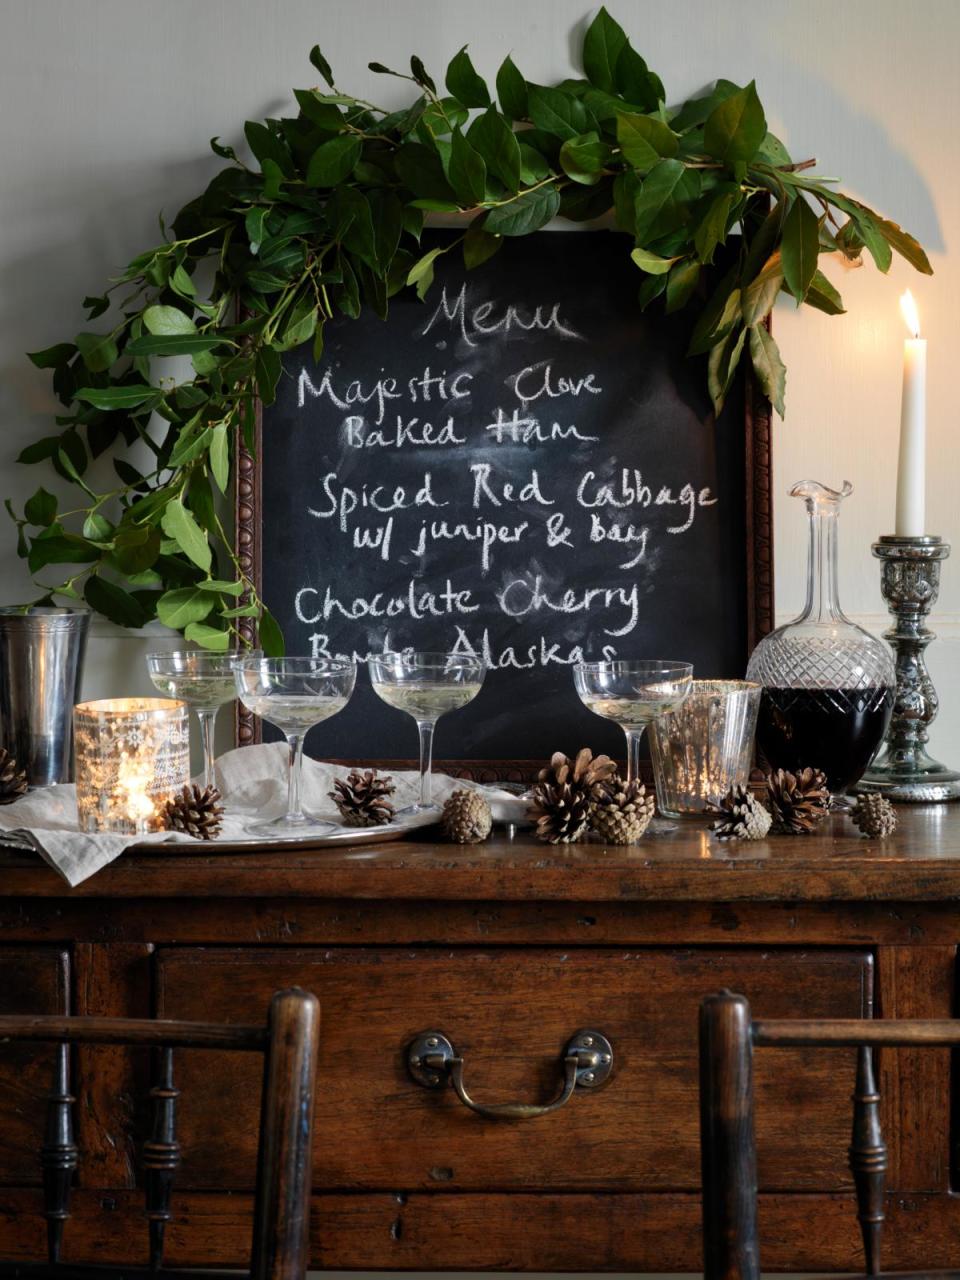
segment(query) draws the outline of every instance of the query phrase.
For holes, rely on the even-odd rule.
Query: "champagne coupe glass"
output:
[[[635,781],[639,775],[639,747],[647,724],[681,705],[689,692],[693,673],[692,665],[684,662],[653,660],[611,660],[579,663],[573,667],[576,690],[583,703],[594,713],[618,723],[625,733],[627,741],[627,781]]]
[[[147,669],[154,686],[168,697],[182,700],[196,711],[200,727],[204,761],[204,786],[215,786],[215,761],[214,730],[219,708],[236,698],[233,665],[242,654],[235,652],[214,652],[201,650],[149,652],[146,656]]]
[[[256,656],[237,659],[233,667],[237,695],[248,710],[275,725],[285,736],[288,746],[288,798],[286,815],[273,819],[261,819],[249,825],[249,829],[277,837],[304,837],[324,834],[337,828],[335,824],[304,812],[300,798],[303,742],[309,728],[338,713],[347,703],[355,686],[356,668],[354,661],[304,657],[269,658]]]
[[[443,714],[466,705],[479,691],[487,668],[480,659],[464,655],[438,652],[406,651],[402,653],[387,653],[368,659],[373,689],[384,702],[413,716],[419,728],[421,793],[419,802],[400,812],[415,813],[433,809],[431,790],[432,741],[436,722]]]

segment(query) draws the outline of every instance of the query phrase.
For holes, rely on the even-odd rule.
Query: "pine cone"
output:
[[[773,830],[779,834],[808,834],[825,818],[829,810],[830,796],[826,784],[826,776],[821,770],[807,767],[794,774],[781,768],[767,776],[767,796],[773,820]]]
[[[203,840],[214,840],[220,831],[224,809],[220,803],[221,794],[216,787],[201,788],[197,783],[185,784],[181,791],[164,805],[164,825],[167,830],[182,832]]]
[[[395,809],[388,797],[395,793],[396,787],[391,776],[381,777],[375,769],[366,771],[352,770],[345,779],[334,779],[334,790],[327,795],[336,802],[344,825],[362,828],[388,824],[395,817]]]
[[[0,748],[0,804],[11,804],[28,790],[28,781],[25,771],[18,768],[16,760],[11,753],[4,749]]]
[[[551,843],[569,843],[580,839],[588,827],[590,805],[597,796],[602,783],[616,774],[616,764],[604,754],[594,758],[589,748],[582,748],[573,762],[560,751],[551,756],[550,764],[539,772],[538,781],[532,790],[533,802],[529,814],[536,822],[536,833],[539,839]]]
[[[858,796],[850,812],[851,819],[861,832],[868,836],[881,838],[893,833],[897,826],[897,814],[891,802],[880,794],[869,793]]]
[[[601,786],[589,809],[589,822],[592,829],[608,843],[616,845],[627,845],[637,843],[645,832],[654,814],[655,803],[652,795],[647,795],[645,786],[637,781],[627,782],[615,776]]]
[[[444,831],[448,838],[459,844],[478,843],[487,839],[492,829],[492,816],[490,806],[485,797],[478,791],[464,788],[455,790],[444,803],[441,820]]]
[[[720,816],[710,829],[720,840],[739,839],[756,840],[764,838],[770,830],[772,821],[771,814],[746,786],[734,785],[717,804],[711,804],[709,808]]]

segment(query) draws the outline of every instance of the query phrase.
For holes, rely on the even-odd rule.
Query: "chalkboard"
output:
[[[440,722],[436,740],[437,757],[466,759],[537,758],[585,744],[622,755],[622,734],[581,707],[569,667],[580,657],[651,657],[691,660],[699,676],[742,676],[749,647],[771,625],[768,412],[752,388],[737,384],[719,421],[714,419],[706,389],[705,359],[686,356],[692,314],[639,309],[636,293],[641,280],[618,233],[563,231],[507,240],[491,261],[468,273],[456,247],[436,259],[436,280],[422,303],[410,289],[393,299],[385,322],[370,312],[329,322],[318,363],[307,346],[287,353],[275,403],[263,411],[257,456],[242,458],[238,521],[240,550],[259,577],[263,598],[284,629],[288,653],[355,654],[410,647],[482,653],[492,668],[477,699]],[[414,721],[378,700],[363,669],[350,707],[312,732],[307,749],[326,758],[410,758],[417,748]],[[437,231],[429,244],[451,245],[457,233]]]

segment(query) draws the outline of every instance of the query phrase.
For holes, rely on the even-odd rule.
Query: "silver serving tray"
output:
[[[309,837],[287,837],[270,839],[255,835],[239,840],[214,840],[198,842],[177,841],[155,842],[131,845],[126,852],[163,857],[301,851],[321,851],[325,849],[393,842],[404,839],[415,832],[437,824],[440,816],[439,811],[432,815],[419,815],[381,826],[362,828],[342,826],[326,835]]]

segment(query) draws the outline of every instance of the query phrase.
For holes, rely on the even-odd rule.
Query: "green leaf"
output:
[[[96,611],[118,625],[130,628],[138,628],[143,626],[147,620],[147,616],[138,601],[129,593],[117,585],[95,575],[88,578],[84,585],[83,592],[86,602]]]
[[[683,308],[689,300],[696,288],[700,277],[701,265],[694,259],[686,259],[676,264],[669,273],[666,290],[666,312],[670,314]]]
[[[165,592],[157,602],[157,617],[162,624],[180,631],[192,622],[199,622],[206,618],[217,603],[216,596],[193,587],[186,587]]]
[[[642,172],[652,169],[661,158],[671,158],[677,156],[679,149],[679,140],[670,128],[661,121],[648,116],[622,112],[618,114],[616,120],[617,139],[625,160],[634,168]]]
[[[362,147],[361,140],[353,135],[339,135],[321,144],[314,152],[307,167],[306,184],[309,188],[333,187],[345,182],[350,175],[361,155]]]
[[[556,215],[560,201],[559,192],[552,184],[525,192],[509,203],[491,209],[484,222],[485,229],[492,234],[507,236],[519,236],[528,234],[541,228]]]
[[[700,261],[705,264],[712,263],[715,251],[718,245],[725,241],[733,198],[729,192],[714,197],[709,206],[694,235],[694,244]]]
[[[881,232],[890,245],[918,271],[924,274],[933,275],[933,269],[925,252],[922,247],[916,239],[893,222],[877,216],[876,222]]]
[[[374,232],[374,255],[381,272],[387,272],[397,251],[403,226],[403,206],[396,194],[392,191],[375,190],[368,193],[368,204]]]
[[[637,299],[642,311],[666,290],[668,275],[647,275],[644,280],[638,291]]]
[[[87,563],[100,559],[101,550],[85,539],[61,532],[58,525],[50,526],[51,532],[46,531],[33,540],[28,556],[28,565],[31,572],[35,573],[49,564],[72,563]]]
[[[714,108],[706,120],[704,128],[704,145],[708,154],[732,168],[747,164],[753,159],[767,132],[765,115],[756,91],[755,82],[751,81],[745,88],[734,93]]]
[[[123,522],[117,529],[114,538],[113,559],[119,569],[126,574],[134,574],[151,569],[158,559],[161,549],[161,539],[159,531],[153,524],[136,524]]]
[[[733,381],[746,340],[746,329],[733,330],[710,349],[708,360],[708,388],[716,415],[720,415],[726,396]]]
[[[314,45],[309,54],[309,60],[330,88],[334,89],[334,82],[331,69],[329,64],[321,52],[319,45]]]
[[[816,272],[819,255],[819,222],[817,216],[803,195],[798,193],[784,222],[781,249],[782,269],[784,280],[798,303],[803,301]]]
[[[158,403],[162,398],[162,392],[144,383],[118,385],[102,388],[82,388],[75,393],[76,399],[101,410],[129,409],[145,404]]]
[[[187,464],[207,450],[212,434],[211,428],[202,428],[198,423],[192,430],[183,430],[180,435],[172,451],[168,460],[170,466],[176,468]]]
[[[434,274],[434,262],[439,255],[445,251],[442,246],[431,250],[420,258],[410,269],[408,273],[406,283],[416,287],[418,297],[422,301],[433,282]]]
[[[517,138],[507,123],[493,106],[473,120],[467,134],[470,143],[483,158],[490,173],[500,180],[510,193],[516,192],[520,184],[520,150]]]
[[[445,85],[450,94],[466,107],[475,107],[484,108],[490,105],[490,96],[485,83],[475,70],[465,46],[455,55],[448,67],[445,79]]]
[[[666,95],[660,77],[649,70],[645,61],[627,42],[621,50],[615,67],[615,88],[621,99],[628,103],[637,105],[648,111],[656,111]]]
[[[768,132],[761,144],[756,157],[776,167],[789,165],[792,163],[790,155],[782,141],[772,133]]]
[[[173,539],[188,558],[205,572],[209,572],[212,560],[211,551],[206,535],[183,503],[182,499],[178,497],[168,503],[164,511],[161,523],[162,529],[167,536]]]
[[[262,206],[256,206],[248,209],[244,222],[245,230],[252,254],[256,255],[267,233],[265,225],[271,210]]]
[[[222,423],[214,428],[209,450],[210,466],[215,481],[221,493],[225,494],[229,486],[230,474],[229,441],[227,424]]]
[[[464,239],[463,248],[464,263],[467,269],[472,269],[486,261],[501,247],[502,238],[489,233],[482,227],[473,224],[467,231]]]
[[[628,43],[624,31],[609,14],[604,6],[600,10],[587,29],[583,44],[583,66],[588,78],[598,89],[612,93],[616,89],[615,74],[621,52]]]
[[[118,358],[118,349],[112,335],[101,335],[85,332],[77,335],[76,343],[84,363],[91,372],[104,372],[109,369]]]
[[[597,133],[592,131],[575,139],[569,139],[564,142],[560,151],[560,163],[565,173],[573,180],[583,185],[595,185],[603,175],[604,168],[611,154],[610,146],[600,139]]]
[[[845,310],[840,294],[822,271],[818,270],[815,274],[805,298],[806,303],[830,315],[844,314]]]
[[[656,275],[666,274],[678,258],[663,258],[645,249],[638,247],[631,252],[631,258],[638,267],[649,274]]]
[[[164,305],[154,305],[147,308],[143,313],[143,322],[149,333],[156,335],[192,335],[196,333],[196,327],[193,319],[178,308]]]
[[[222,593],[236,597],[240,595],[244,588],[244,584],[242,580],[231,581],[219,579],[207,579],[197,584],[198,588],[205,590]]]
[[[45,437],[22,449],[16,460],[19,463],[31,465],[42,461],[46,461],[55,456],[59,445],[59,437]]]
[[[256,354],[255,369],[258,395],[265,406],[274,403],[276,393],[276,387],[282,372],[282,362],[280,354],[271,347],[261,347]]]
[[[486,163],[458,128],[453,131],[451,141],[450,156],[447,172],[448,178],[461,203],[468,206],[480,204],[484,199],[486,183]]]
[[[732,330],[741,319],[741,291],[737,284],[737,270],[734,266],[721,280],[700,312],[693,330],[688,348],[688,355],[705,353]]]
[[[197,295],[196,287],[190,275],[182,265],[178,265],[172,274],[170,281],[171,286],[176,292],[187,300],[194,300]]]
[[[406,142],[396,154],[394,164],[399,177],[405,186],[417,197],[455,202],[455,194],[447,180],[439,154],[434,150],[417,142]]]
[[[263,166],[268,162],[276,165],[284,177],[291,178],[295,176],[291,158],[286,146],[267,126],[259,122],[247,121],[244,127],[246,140],[263,171]]]
[[[514,120],[526,119],[528,110],[526,82],[508,54],[500,66],[496,78],[497,94],[501,109],[506,116]]]
[[[518,144],[521,166],[520,173],[521,183],[531,186],[545,179],[550,173],[550,167],[543,155],[532,146],[520,140]]]
[[[28,359],[39,369],[55,368],[68,363],[76,353],[78,349],[74,343],[61,342],[38,352],[28,353]]]
[[[168,356],[206,352],[224,344],[227,340],[220,334],[178,333],[165,335],[145,335],[131,341],[126,345],[126,353],[136,356],[160,355]]]
[[[268,609],[264,605],[260,618],[258,630],[258,635],[260,646],[265,656],[270,657],[283,657],[285,652],[284,640],[282,631],[275,619]]]
[[[436,96],[436,85],[432,78],[428,74],[422,61],[417,55],[412,55],[410,59],[411,74],[418,85],[427,89]]]
[[[528,85],[528,107],[531,119],[537,128],[565,140],[574,138],[596,127],[596,122],[580,100],[558,89],[534,85]]]
[[[781,358],[778,347],[771,333],[762,323],[750,328],[750,353],[753,367],[762,390],[782,419],[785,413],[785,404],[786,370]]]
[[[41,487],[26,502],[24,508],[24,515],[27,522],[32,525],[39,526],[47,526],[53,523],[57,514],[57,498]]]
[[[674,159],[663,159],[656,164],[644,181],[634,203],[634,211],[636,222],[636,235],[639,240],[644,241],[660,214],[673,206],[686,173],[685,167],[681,161]]]
[[[784,279],[781,254],[778,249],[768,260],[756,277],[743,289],[742,311],[744,323],[749,327],[756,325],[768,315],[773,306]]]
[[[100,512],[90,512],[85,519],[82,529],[82,534],[85,539],[95,542],[104,542],[109,540],[114,532],[113,525]]]
[[[200,645],[207,650],[218,652],[226,652],[231,646],[231,635],[229,631],[204,624],[200,622],[191,622],[185,627],[184,634],[186,640]]]

